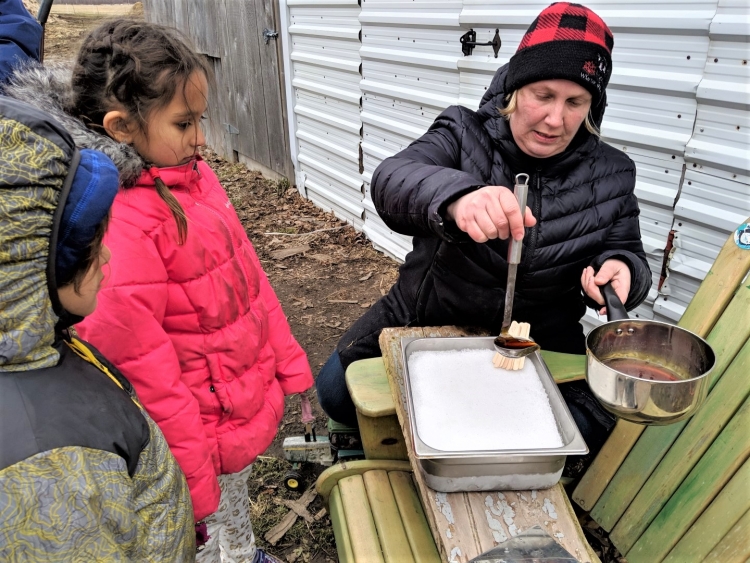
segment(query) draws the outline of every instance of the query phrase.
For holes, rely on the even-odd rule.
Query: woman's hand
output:
[[[502,186],[485,186],[458,199],[447,207],[447,218],[455,221],[459,229],[465,232],[476,242],[483,243],[491,239],[507,239],[512,233],[513,239],[520,240],[524,237],[524,227],[533,227],[537,222],[530,209],[526,207],[523,219],[515,196],[511,190]]]
[[[592,299],[601,305],[605,304],[604,299],[599,288],[611,280],[614,291],[624,304],[627,300],[631,284],[631,273],[629,267],[624,262],[614,259],[609,259],[604,262],[596,274],[593,268],[589,266],[583,270],[581,281],[584,292]],[[600,315],[606,314],[606,306],[599,310]]]

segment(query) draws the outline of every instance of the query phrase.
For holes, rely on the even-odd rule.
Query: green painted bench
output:
[[[619,420],[611,436],[573,492],[573,500],[606,530],[611,532],[610,539],[630,563],[687,563],[704,561],[743,562],[750,558],[750,323],[750,280],[746,279],[750,266],[750,251],[739,248],[730,236],[678,324],[707,339],[717,353],[717,363],[711,375],[711,389],[705,404],[691,419],[668,426],[646,427]]]
[[[338,556],[340,563],[439,563],[440,559],[421,504],[413,484],[411,467],[408,461],[396,460],[364,460],[340,463],[322,472],[315,487],[325,503],[332,520]]]
[[[730,237],[678,324],[708,339],[717,354],[717,363],[711,376],[711,390],[704,406],[689,420],[663,427],[645,427],[621,421],[573,493],[573,500],[610,534],[613,544],[633,563],[741,562],[750,559],[750,368],[750,281],[745,280],[750,269],[750,252],[739,249]],[[417,329],[386,329],[380,339],[384,357],[354,363],[347,372],[347,383],[357,408],[364,448],[369,461],[360,463],[402,463],[403,472],[410,471],[409,461],[395,461],[408,459],[404,437],[409,435],[393,397],[399,395],[399,349],[401,336],[458,336],[464,333],[452,327]],[[426,519],[444,559],[463,560],[503,538],[484,534],[477,514],[491,505],[474,506],[471,500],[451,506],[449,496],[428,498],[429,490],[413,475],[423,502],[431,502]],[[362,536],[381,539],[392,532],[396,538],[404,533],[366,524],[367,534],[359,529],[369,520],[353,508],[347,513],[341,500],[331,495],[330,505],[336,539],[345,547]],[[558,524],[566,530],[552,534],[582,561],[598,561],[584,539],[562,486],[547,491],[562,517]],[[556,382],[561,383],[585,377],[585,356],[541,352]],[[506,493],[523,525],[532,525],[537,517],[533,504],[522,494]],[[345,485],[344,490],[354,489],[362,507],[368,483],[363,476],[361,484]],[[450,542],[441,537],[440,518],[447,511],[451,515],[446,520]],[[341,561],[369,561],[367,552]],[[473,537],[462,545],[458,536],[464,532]],[[387,500],[393,515],[396,500]],[[456,546],[447,554],[445,546]],[[385,480],[380,473],[381,489]],[[350,526],[357,530],[353,537]]]

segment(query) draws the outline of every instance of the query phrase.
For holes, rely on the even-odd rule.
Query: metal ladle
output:
[[[518,264],[520,264],[523,246],[522,240],[516,240],[511,237],[508,249],[508,273],[505,299],[504,316],[500,334],[494,341],[495,350],[502,356],[515,359],[527,356],[540,349],[540,346],[530,339],[511,336],[508,332],[512,321],[512,313]],[[522,173],[516,175],[514,191],[523,219],[525,213],[528,191],[529,174]]]

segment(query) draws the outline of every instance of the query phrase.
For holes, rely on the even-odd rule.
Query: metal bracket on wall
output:
[[[270,30],[266,27],[263,32],[263,36],[266,45],[268,44],[270,39],[276,39],[278,36],[278,32],[274,30]]]
[[[501,40],[499,34],[499,29],[495,29],[495,34],[491,42],[483,43],[476,43],[476,32],[472,29],[471,29],[461,36],[460,41],[462,45],[462,51],[464,56],[470,56],[476,46],[492,46],[495,58],[497,58],[501,45]]]

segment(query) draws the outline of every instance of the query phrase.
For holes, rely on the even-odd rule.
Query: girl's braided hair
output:
[[[175,29],[132,19],[117,19],[102,24],[91,32],[84,41],[75,62],[72,78],[73,98],[73,113],[90,128],[103,132],[103,119],[110,110],[123,108],[143,133],[147,134],[149,113],[169,105],[179,88],[184,89],[190,76],[195,72],[202,72],[210,81],[212,73],[207,61],[190,47],[186,38]],[[155,180],[156,190],[171,210],[177,225],[180,245],[184,243],[187,233],[187,222],[185,212],[163,181],[158,176]]]

